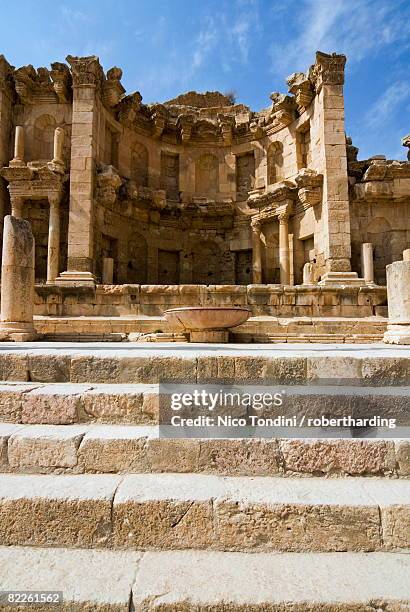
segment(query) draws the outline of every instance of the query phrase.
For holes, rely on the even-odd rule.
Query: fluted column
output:
[[[51,198],[49,195],[49,202],[50,206],[49,217],[48,247],[47,270],[47,284],[54,284],[55,280],[58,276],[59,270],[60,235],[60,198],[56,196]]]
[[[251,222],[252,236],[252,268],[253,272],[252,276],[252,280],[254,284],[262,284],[262,247],[260,233],[261,235],[261,225],[259,221],[256,220]]]
[[[278,210],[279,230],[279,252],[280,274],[280,283],[284,285],[290,285],[290,268],[289,245],[289,214],[287,210]]]

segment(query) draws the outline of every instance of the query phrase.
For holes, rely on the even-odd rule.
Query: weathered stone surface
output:
[[[57,609],[66,612],[128,612],[130,595],[141,553],[130,551],[126,552],[95,550],[73,550],[61,548],[0,547],[0,590],[14,590],[17,583],[21,590],[34,591],[63,591],[63,601]],[[46,611],[53,608],[49,605],[35,605],[35,610]],[[17,605],[13,609],[20,609]]]
[[[124,426],[94,427],[88,430],[81,443],[78,453],[78,463],[85,472],[144,472],[149,471],[148,440],[153,433],[151,428]]]
[[[398,471],[400,475],[410,476],[410,441],[407,440],[395,441],[395,448],[396,458],[398,466]]]
[[[91,420],[114,423],[148,423],[157,422],[158,418],[157,395],[156,388],[152,386],[140,385],[110,385],[97,385],[85,393],[81,395],[81,411],[80,416],[81,420]]]
[[[14,471],[29,472],[44,472],[61,469],[77,469],[77,453],[80,442],[85,432],[83,427],[76,425],[63,427],[47,425],[34,425],[29,427],[24,427],[12,435],[8,444],[8,455],[10,466]]]
[[[396,466],[396,461],[394,449],[394,442],[376,440],[372,441],[364,440],[284,440],[280,441],[280,449],[283,456],[285,471],[314,474],[318,473],[333,474],[349,474],[353,475],[393,473]]]
[[[80,403],[80,393],[87,390],[87,385],[79,385],[74,388],[72,386],[56,385],[51,384],[30,391],[23,396],[22,415],[22,422],[26,423],[66,424],[75,423],[78,419],[78,414]]]
[[[111,540],[112,526],[111,507],[114,494],[120,480],[118,476],[102,475],[57,476],[39,475],[10,475],[0,476],[0,543],[8,545],[52,546],[99,547],[107,546]]]
[[[147,610],[162,609],[185,612],[195,609],[229,612],[248,610],[302,611],[315,612],[321,610],[332,612],[366,612],[376,605],[390,612],[404,612],[410,598],[409,580],[410,574],[408,555],[398,554],[329,553],[325,554],[304,553],[260,554],[226,553],[201,551],[146,552],[140,563],[133,592],[134,606]]]

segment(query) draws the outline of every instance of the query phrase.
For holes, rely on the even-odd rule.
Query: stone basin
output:
[[[171,309],[164,312],[167,321],[175,331],[180,331],[189,332],[191,342],[228,342],[229,332],[229,328],[235,327],[245,322],[249,317],[251,313],[250,309],[243,307],[229,307],[199,306],[197,307],[183,307]]]

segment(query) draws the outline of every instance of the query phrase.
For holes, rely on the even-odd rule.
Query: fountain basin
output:
[[[251,313],[250,309],[243,307],[229,307],[199,306],[197,307],[183,307],[171,309],[164,312],[167,321],[174,331],[178,331],[189,332],[190,342],[220,342],[224,343],[228,342],[229,336],[229,329],[237,326],[245,322],[249,317]]]

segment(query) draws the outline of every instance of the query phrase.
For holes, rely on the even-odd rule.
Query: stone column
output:
[[[0,338],[16,341],[30,341],[37,337],[33,323],[35,268],[35,245],[30,222],[7,215],[4,221],[4,228],[2,262],[1,305]]]
[[[316,169],[323,174],[322,217],[323,231],[322,240],[326,271],[320,284],[339,282],[346,284],[357,282],[357,273],[350,273],[351,243],[350,216],[344,114],[344,98],[343,94],[345,55],[329,54],[316,52],[316,61],[309,74],[314,86],[316,95],[315,106],[315,115],[311,122],[316,131],[312,136],[312,141],[317,143],[314,155],[317,165]]]
[[[262,284],[262,246],[260,234],[261,234],[260,225],[260,221],[254,221],[251,223],[252,235],[252,268],[253,272],[252,279],[253,284]]]
[[[102,107],[101,96],[101,88],[103,73],[97,57],[78,57],[68,56],[67,60],[71,67],[73,82],[70,189],[68,240],[68,270],[64,272],[56,279],[56,283],[62,285],[90,285],[94,286],[95,282],[93,256],[94,258],[94,195],[95,169],[98,153],[99,123],[100,112]]]
[[[403,251],[403,261],[410,261],[410,249],[407,249]]]
[[[362,276],[366,283],[374,284],[374,275],[373,252],[373,243],[362,243],[362,251],[361,255],[362,261]]]
[[[24,198],[20,196],[11,195],[10,197],[11,207],[11,212],[12,216],[16,218],[21,219],[23,218],[23,214]]]
[[[49,203],[50,207],[49,214],[48,250],[47,269],[47,284],[54,284],[59,272],[60,235],[60,196],[49,196]]]
[[[14,154],[14,158],[9,162],[10,167],[20,167],[25,165],[24,158],[24,128],[21,126],[16,126],[15,131]]]
[[[290,285],[290,269],[289,246],[289,215],[287,210],[280,211],[278,208],[279,214],[278,213],[279,225],[279,253],[280,275],[280,283],[284,285]]]
[[[104,257],[103,259],[102,282],[103,285],[113,285],[113,281],[114,259],[109,257]]]
[[[0,168],[9,164],[10,156],[10,151],[9,147],[12,127],[13,82],[12,77],[13,69],[2,54],[0,57]],[[5,181],[0,176],[0,241],[1,243],[3,232],[3,216],[8,207],[9,197]]]
[[[388,312],[388,326],[387,331],[384,335],[384,342],[392,344],[401,344],[410,345],[410,261],[398,261],[386,266],[387,280]]]
[[[63,128],[57,127],[54,133],[54,139],[53,158],[52,163],[59,165],[64,165],[63,158],[63,152],[64,140],[65,134]]]

